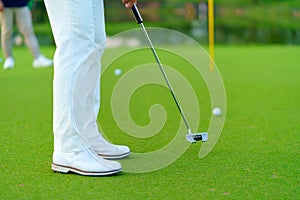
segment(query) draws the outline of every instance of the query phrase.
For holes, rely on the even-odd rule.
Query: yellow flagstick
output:
[[[208,0],[208,23],[209,41],[209,45],[210,63],[210,70],[213,71],[214,69],[214,4],[213,0]]]

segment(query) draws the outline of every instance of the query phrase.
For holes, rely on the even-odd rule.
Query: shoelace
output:
[[[101,147],[114,147],[114,145],[105,140],[101,135],[99,136],[98,137],[97,135],[96,140],[102,144],[104,145]]]

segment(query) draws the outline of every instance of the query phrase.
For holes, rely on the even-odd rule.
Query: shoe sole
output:
[[[66,166],[60,165],[53,163],[52,163],[51,167],[54,172],[66,173],[73,172],[81,175],[88,176],[101,176],[110,175],[118,173],[122,171],[122,168],[114,170],[107,171],[95,172],[84,171],[74,168]]]
[[[10,70],[14,68],[14,66],[10,67],[3,67],[3,70]]]
[[[105,159],[110,160],[116,160],[123,159],[129,157],[129,156],[131,153],[132,152],[127,152],[127,153],[116,155],[112,155],[98,154],[100,156]]]
[[[44,68],[48,68],[54,66],[52,65],[38,65],[40,66],[33,65],[33,68],[37,69]]]

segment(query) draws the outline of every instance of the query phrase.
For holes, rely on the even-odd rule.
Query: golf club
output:
[[[132,10],[138,24],[140,24],[140,25],[147,40],[150,48],[152,52],[166,82],[170,92],[174,100],[182,118],[188,130],[188,134],[186,134],[186,137],[187,141],[193,143],[200,140],[203,142],[207,141],[208,137],[208,134],[206,133],[192,133],[189,125],[187,120],[179,103],[177,99],[170,83],[165,72],[157,54],[151,41],[146,29],[143,24],[143,20],[136,5],[134,4],[131,10]]]

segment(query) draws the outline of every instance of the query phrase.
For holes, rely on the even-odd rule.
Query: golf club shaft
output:
[[[149,36],[143,24],[143,20],[135,4],[134,4],[132,8],[132,11],[135,17],[138,24],[140,24],[141,27],[146,38],[148,42],[148,44],[152,52],[165,80],[172,96],[174,100],[182,118],[187,128],[189,133],[191,133],[190,127],[187,120],[179,103],[177,99],[170,83],[165,72],[157,54]]]

